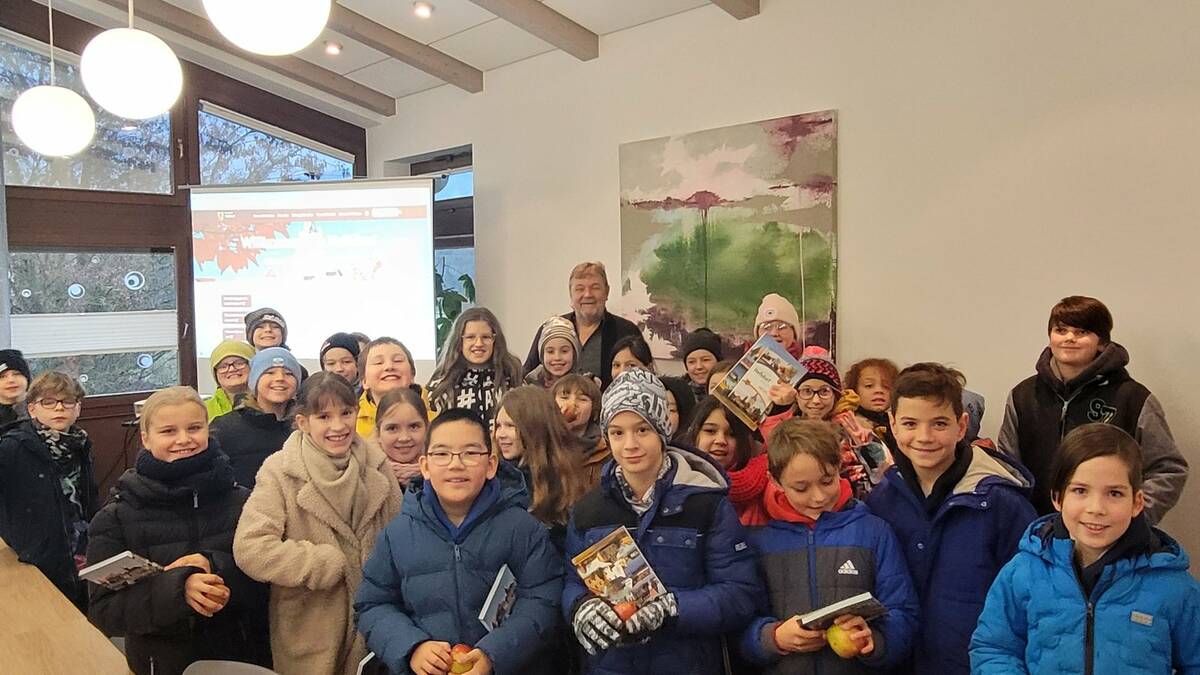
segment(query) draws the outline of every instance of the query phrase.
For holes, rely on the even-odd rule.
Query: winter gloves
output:
[[[671,592],[656,597],[638,610],[625,623],[626,632],[632,635],[651,632],[661,627],[667,618],[677,616],[678,608],[675,596]]]
[[[594,655],[611,647],[620,639],[621,635],[618,629],[623,623],[612,608],[602,599],[593,597],[581,604],[575,614],[573,621],[574,632],[579,642],[589,654]]]
[[[601,598],[594,597],[583,602],[575,612],[573,623],[574,632],[579,642],[589,654],[594,655],[610,648],[629,637],[642,637],[662,627],[667,618],[677,616],[679,608],[675,597],[671,592],[655,598],[640,608],[626,621],[622,621],[610,605]]]

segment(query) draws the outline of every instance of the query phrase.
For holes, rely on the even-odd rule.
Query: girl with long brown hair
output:
[[[508,392],[501,401],[493,433],[493,444],[504,460],[511,463],[524,474],[531,501],[529,511],[549,529],[552,540],[561,552],[565,534],[565,527],[575,502],[584,494],[586,487],[581,465],[582,451],[573,435],[569,432],[557,407],[547,390],[535,385],[525,385]]]

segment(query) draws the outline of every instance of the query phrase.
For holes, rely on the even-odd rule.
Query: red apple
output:
[[[635,614],[638,608],[635,603],[626,601],[616,604],[613,609],[617,615],[622,621],[626,621]]]
[[[866,640],[857,641],[851,638],[851,633],[846,629],[837,625],[833,625],[826,632],[826,638],[832,650],[839,656],[844,659],[849,659],[858,656],[861,652],[862,648],[866,646]]]
[[[473,650],[470,646],[460,643],[452,646],[452,657],[453,663],[449,673],[459,674],[466,673],[473,669],[474,662],[468,662],[461,660],[463,658]]]

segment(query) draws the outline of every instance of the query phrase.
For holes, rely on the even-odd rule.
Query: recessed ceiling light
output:
[[[336,42],[332,41],[325,41],[325,53],[332,56],[340,55],[343,46]]]
[[[413,3],[413,12],[416,17],[423,19],[428,19],[431,17],[434,10],[434,6],[427,2],[419,1]]]

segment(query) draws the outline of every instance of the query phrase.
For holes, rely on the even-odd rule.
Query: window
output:
[[[200,161],[201,185],[250,184],[268,182],[341,180],[353,178],[354,156],[212,104],[202,101],[199,112]]]
[[[447,180],[444,186],[435,195],[435,201],[439,201],[469,197],[473,197],[473,170],[469,169],[468,170],[450,174],[447,176]]]
[[[84,95],[92,106],[97,122],[95,139],[86,150],[71,158],[48,158],[31,151],[20,142],[12,128],[11,109],[16,98],[28,88],[49,83],[50,68],[47,48],[43,44],[8,31],[0,30],[0,132],[5,150],[3,161],[5,181],[8,185],[73,188],[94,190],[163,194],[173,194],[170,143],[171,127],[169,113],[141,122],[125,120],[108,113],[89,99],[79,79],[77,57],[56,49],[56,83]]]
[[[180,383],[176,281],[174,252],[74,252],[21,250],[10,252],[12,345],[24,352],[34,373],[51,369],[64,371],[79,379],[90,396],[148,391]]]

